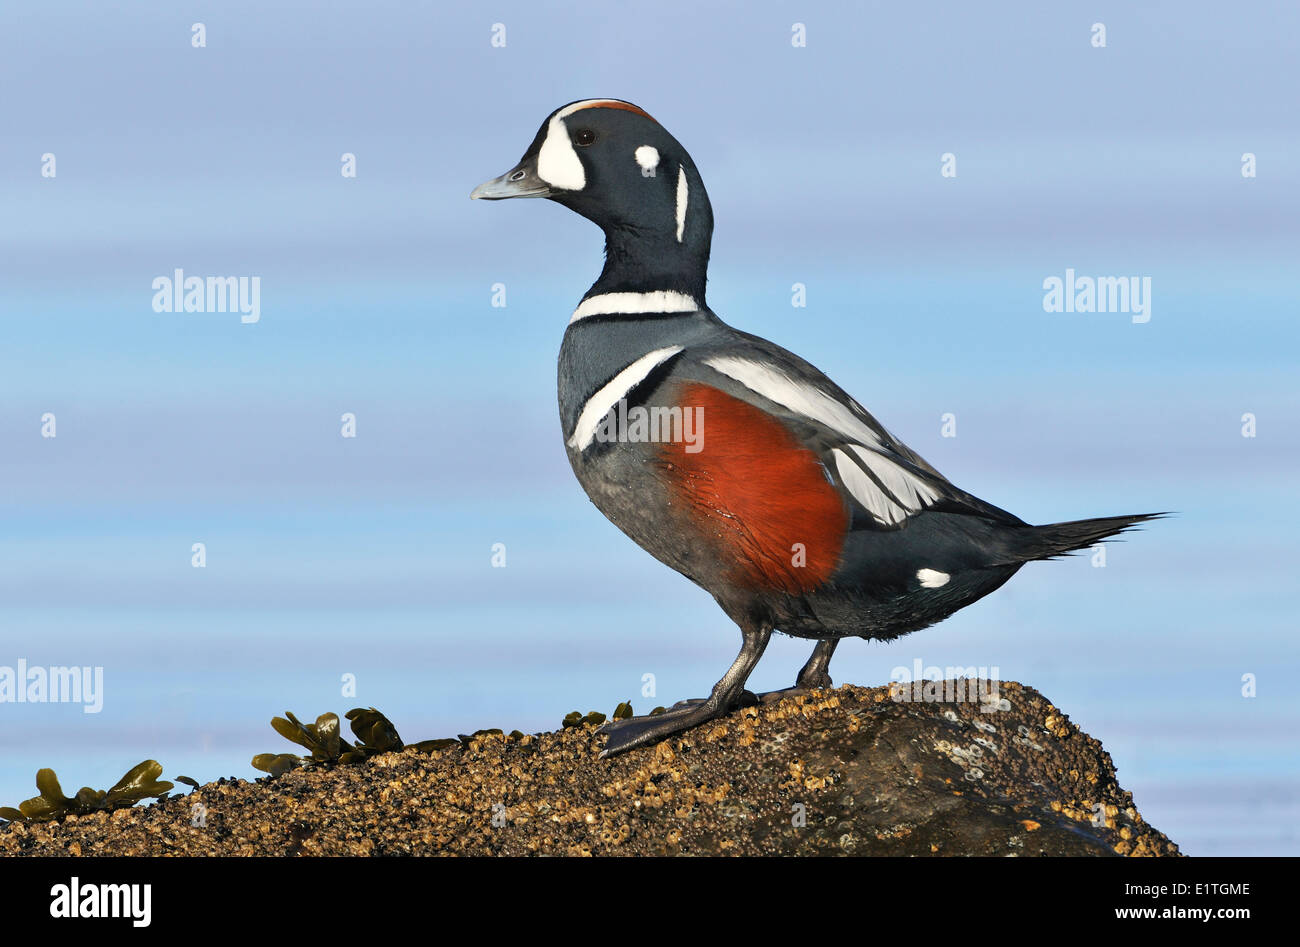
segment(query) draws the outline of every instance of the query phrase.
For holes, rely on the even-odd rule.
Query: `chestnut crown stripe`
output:
[[[653,121],[653,117],[636,105],[619,100],[605,99],[596,99],[577,102],[560,110],[556,117],[565,118],[579,111],[591,108],[606,108],[626,110],[642,116]]]

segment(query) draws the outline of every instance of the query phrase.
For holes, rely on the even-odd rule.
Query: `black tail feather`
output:
[[[1016,553],[1025,561],[1052,559],[1091,547],[1097,543],[1134,528],[1141,523],[1162,518],[1170,514],[1164,512],[1105,517],[1028,527],[1015,539]]]

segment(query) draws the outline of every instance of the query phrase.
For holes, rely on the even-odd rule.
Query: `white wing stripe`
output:
[[[669,358],[682,351],[683,346],[677,345],[654,350],[639,358],[624,368],[605,385],[591,396],[581,410],[573,432],[567,442],[569,447],[584,451],[592,442],[600,423],[609,412],[634,387],[646,378],[652,370]]]
[[[908,513],[895,502],[875,484],[849,456],[839,449],[834,449],[832,452],[840,478],[853,496],[880,522],[891,525],[902,521]]]
[[[851,440],[868,445],[883,446],[874,431],[854,415],[850,409],[816,388],[791,378],[782,371],[753,360],[729,356],[718,356],[704,360],[705,364],[774,402],[816,420]]]
[[[939,495],[932,487],[910,474],[883,455],[854,444],[851,448],[867,467],[893,495],[895,499],[908,509],[915,511],[939,499]]]
[[[939,499],[940,495],[932,486],[893,460],[879,436],[848,407],[817,388],[793,378],[775,367],[750,359],[717,355],[704,363],[771,401],[826,426],[849,441],[846,447],[852,454],[836,448],[832,453],[840,478],[853,496],[880,522],[893,525]]]

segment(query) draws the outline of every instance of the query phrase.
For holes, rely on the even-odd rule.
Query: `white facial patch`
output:
[[[617,373],[610,381],[591,396],[580,412],[572,434],[567,442],[569,447],[582,451],[592,443],[600,423],[613,407],[647,377],[657,366],[683,350],[683,346],[675,345],[652,351],[642,356]]]
[[[537,176],[553,188],[575,191],[585,188],[585,172],[571,141],[561,113],[557,113],[549,122],[547,134],[539,152],[537,162]]]
[[[684,168],[679,165],[679,172],[676,195],[676,240],[680,243],[683,239],[688,200],[688,186]]]
[[[657,149],[652,146],[644,145],[636,149],[634,155],[636,161],[645,177],[654,177],[660,158]]]
[[[922,568],[917,572],[916,576],[921,586],[925,588],[938,588],[947,584],[951,578],[949,574],[928,568]]]

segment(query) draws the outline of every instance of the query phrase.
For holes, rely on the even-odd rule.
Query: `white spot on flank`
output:
[[[649,176],[654,172],[658,165],[660,158],[658,151],[652,146],[645,145],[638,147],[635,151],[634,156],[644,175]]]
[[[624,368],[609,382],[592,395],[581,410],[573,432],[567,442],[568,446],[581,451],[586,449],[592,442],[600,422],[618,402],[649,375],[652,370],[669,358],[682,351],[683,346],[677,345],[658,349],[647,353]]]
[[[938,588],[947,584],[950,580],[950,574],[927,568],[922,568],[917,572],[916,576],[922,587],[927,588]]]
[[[676,200],[676,242],[682,242],[683,238],[688,202],[688,186],[684,168],[679,165],[679,174],[677,183]]]
[[[670,290],[647,292],[625,292],[601,294],[585,298],[574,311],[570,324],[588,316],[614,314],[653,314],[697,311],[700,307],[694,298],[686,294]]]
[[[538,154],[537,169],[538,177],[554,188],[577,191],[585,187],[585,172],[570,140],[567,128],[562,117],[564,113],[557,113],[548,124],[547,135]]]

